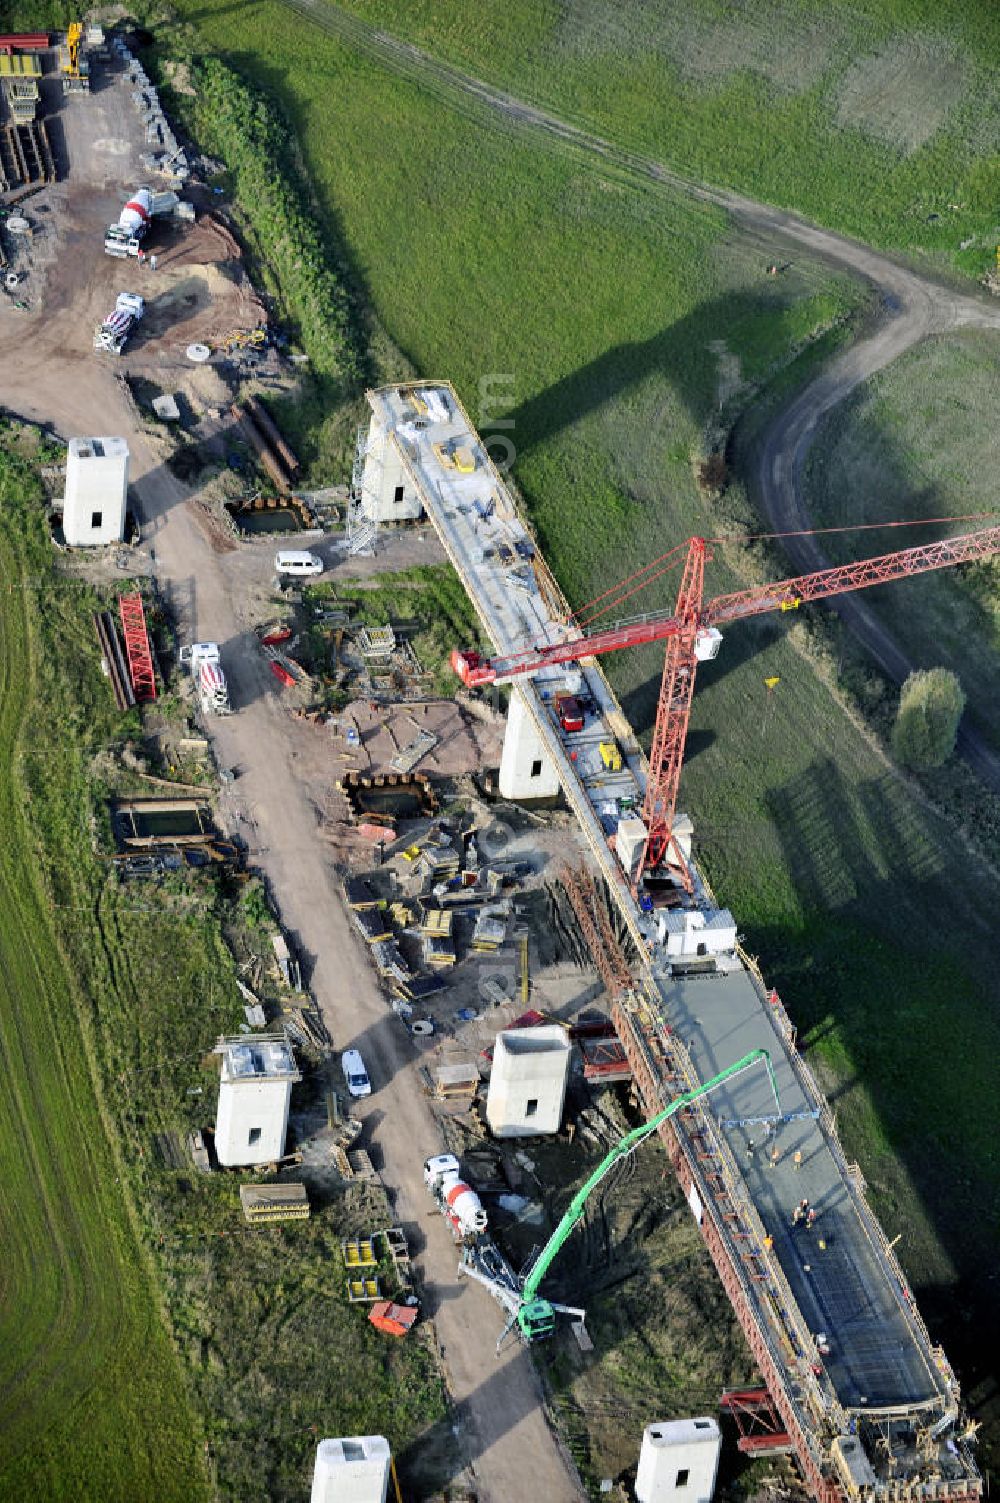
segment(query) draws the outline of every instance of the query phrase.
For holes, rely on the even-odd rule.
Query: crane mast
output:
[[[650,756],[643,820],[649,834],[640,874],[663,863],[670,847],[698,660],[714,658],[721,640],[718,625],[775,610],[790,611],[805,603],[988,557],[1000,551],[1000,525],[800,576],[703,601],[704,568],[709,556],[706,540],[691,537],[675,609],[641,615],[591,633],[572,628],[564,640],[487,660],[475,652],[453,651],[452,667],[468,686],[510,682],[548,668],[625,648],[666,641],[666,655]],[[674,850],[686,886],[692,883],[682,854]]]
[[[657,868],[665,858],[672,839],[672,829],[695,680],[697,657],[697,642],[702,604],[706,547],[704,539],[691,538],[674,614],[679,628],[668,637],[650,757],[643,816],[648,835],[643,867]],[[687,868],[681,851],[675,847],[681,870],[686,876]]]

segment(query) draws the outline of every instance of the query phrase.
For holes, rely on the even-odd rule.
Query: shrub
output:
[[[898,761],[914,769],[928,769],[942,766],[954,750],[958,726],[965,704],[965,696],[956,675],[949,670],[938,668],[910,673],[903,687],[892,736],[893,751]]]
[[[726,488],[729,477],[728,467],[724,454],[714,451],[701,461],[698,467],[698,482],[702,491],[711,496],[720,496]]]
[[[196,90],[195,123],[200,140],[208,150],[222,158],[235,180],[236,194],[276,280],[287,310],[296,323],[315,372],[341,378],[353,388],[364,375],[361,337],[355,325],[348,293],[331,262],[328,242],[309,205],[307,189],[295,169],[296,146],[291,132],[265,95],[216,58],[208,57],[195,66],[192,78]]]

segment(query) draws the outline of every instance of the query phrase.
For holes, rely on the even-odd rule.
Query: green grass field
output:
[[[46,28],[64,30],[77,17],[77,12],[67,0],[6,0],[0,8],[0,28],[4,32],[36,31]]]
[[[131,1220],[125,1176],[95,1082],[92,1025],[80,1026],[86,1003],[57,939],[71,917],[53,911],[40,880],[34,846],[37,830],[21,772],[32,725],[57,717],[63,701],[44,674],[34,612],[48,594],[37,589],[38,571],[51,568],[47,544],[23,540],[15,499],[31,477],[3,463],[0,473],[0,913],[0,1044],[5,1066],[0,1108],[3,1298],[0,1304],[0,1496],[42,1499],[194,1500],[208,1496],[192,1409],[158,1304],[154,1282]],[[72,785],[54,794],[72,804]]]
[[[237,54],[232,53],[231,15],[222,0],[193,0],[179,9],[196,19],[200,38],[273,89],[294,123],[324,210],[381,322],[420,374],[449,376],[486,432],[480,377],[507,375],[515,473],[554,569],[571,600],[584,601],[695,529],[711,536],[741,507],[737,496],[714,508],[693,484],[691,454],[773,380],[793,386],[792,347],[810,364],[813,337],[836,343],[858,293],[805,261],[777,280],[765,275],[772,248],[735,237],[718,216],[664,188],[639,188],[590,162],[473,119],[270,2],[242,14]],[[848,1148],[862,1159],[875,1200],[931,1321],[986,1421],[984,1454],[995,1455],[1000,1433],[996,1394],[1000,1304],[991,1275],[1000,1210],[999,1108],[990,1064],[1000,1043],[1000,1012],[991,979],[1000,961],[1000,943],[990,918],[1000,897],[996,874],[966,854],[949,825],[925,805],[842,708],[785,623],[765,620],[732,628],[717,662],[701,672],[681,801],[694,816],[699,849],[719,896],[732,906],[828,1078]],[[648,733],[661,661],[649,652],[616,659],[611,672],[634,724]],[[884,238],[907,221],[898,187],[885,200]],[[799,150],[794,98],[783,126],[786,164]],[[508,25],[498,5],[478,9],[473,30]],[[709,590],[726,590],[733,578],[720,561],[712,565]],[[850,136],[863,199],[867,147]],[[420,12],[435,29],[457,12],[448,5]],[[906,182],[925,158],[893,158]],[[496,39],[496,68],[520,66]],[[655,100],[636,65],[635,99]],[[529,13],[546,26],[555,13],[540,5]],[[798,206],[818,212],[815,184]],[[781,683],[770,697],[763,680],[775,674]],[[568,87],[554,69],[552,91]]]
[[[487,0],[471,12],[464,0],[344,0],[343,6],[378,27],[446,58],[458,67],[599,130],[614,140],[649,152],[693,178],[737,188],[878,244],[922,252],[970,271],[985,268],[995,250],[1000,112],[995,86],[996,59],[1000,50],[1000,12],[985,0],[833,0],[819,8],[809,0],[760,0],[751,7],[673,0],[579,0],[569,7],[545,0]]]
[[[810,456],[807,503],[819,526],[997,512],[995,476],[1000,458],[1000,442],[995,412],[1000,369],[1000,345],[994,335],[973,332],[926,342],[874,378],[826,423]],[[995,560],[958,572],[946,571],[871,594],[871,604],[906,647],[917,667],[947,666],[959,673],[971,715],[1000,748],[1000,567]],[[887,530],[866,534],[865,551],[878,552],[900,546],[900,533]],[[829,538],[829,551],[839,562],[854,544],[850,536]],[[987,523],[965,522],[951,528],[962,532]],[[919,529],[904,535],[912,543],[925,534]],[[942,529],[927,529],[926,537],[938,537]]]
[[[139,721],[116,714],[90,622],[96,599],[88,589],[55,573],[33,472],[0,451],[0,896],[0,1042],[6,1063],[0,1122],[4,1169],[0,1216],[6,1251],[0,1323],[0,1374],[6,1401],[0,1419],[0,1498],[108,1500],[230,1498],[245,1503],[296,1502],[307,1495],[317,1438],[374,1430],[390,1437],[404,1478],[433,1490],[449,1457],[442,1385],[434,1352],[422,1336],[389,1346],[347,1302],[340,1238],[368,1224],[344,1195],[315,1190],[308,1224],[250,1230],[243,1223],[234,1176],[199,1177],[185,1159],[186,1132],[214,1122],[218,1064],[209,1051],[220,1033],[234,1032],[244,1017],[222,928],[242,932],[260,918],[260,907],[209,874],[121,884],[91,847],[106,826],[106,794],[122,777],[117,755]]]

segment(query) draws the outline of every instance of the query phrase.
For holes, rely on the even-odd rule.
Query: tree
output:
[[[914,769],[928,769],[941,766],[954,750],[958,726],[965,704],[965,696],[956,674],[943,668],[912,672],[903,686],[892,736],[893,752],[898,761]]]

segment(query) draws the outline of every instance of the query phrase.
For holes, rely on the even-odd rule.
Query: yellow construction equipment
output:
[[[342,1245],[342,1253],[345,1265],[349,1269],[365,1268],[377,1266],[378,1261],[375,1249],[375,1242],[373,1237],[358,1237],[343,1240]]]
[[[444,468],[457,470],[460,474],[471,474],[475,472],[477,465],[475,454],[469,445],[446,441],[433,444],[434,453]]]
[[[69,25],[67,33],[67,47],[69,55],[69,65],[64,71],[71,72],[75,74],[79,74],[79,56],[83,33],[82,22],[74,22]]]
[[[251,330],[234,330],[228,334],[222,342],[228,348],[246,348],[259,349],[265,347],[267,340],[266,329],[258,327]]]
[[[622,770],[622,758],[620,749],[614,740],[601,742],[599,746],[599,751],[603,765],[608,771],[617,772]]]
[[[246,1221],[252,1225],[289,1220],[304,1220],[309,1218],[310,1210],[306,1189],[301,1183],[260,1184],[248,1184],[240,1186],[240,1198]]]
[[[75,21],[69,25],[65,47],[61,49],[60,58],[64,92],[89,92],[89,74],[87,62],[81,58],[81,52],[84,30],[82,23]]]
[[[348,1292],[348,1299],[350,1303],[375,1302],[382,1298],[378,1277],[350,1277],[347,1282]]]

